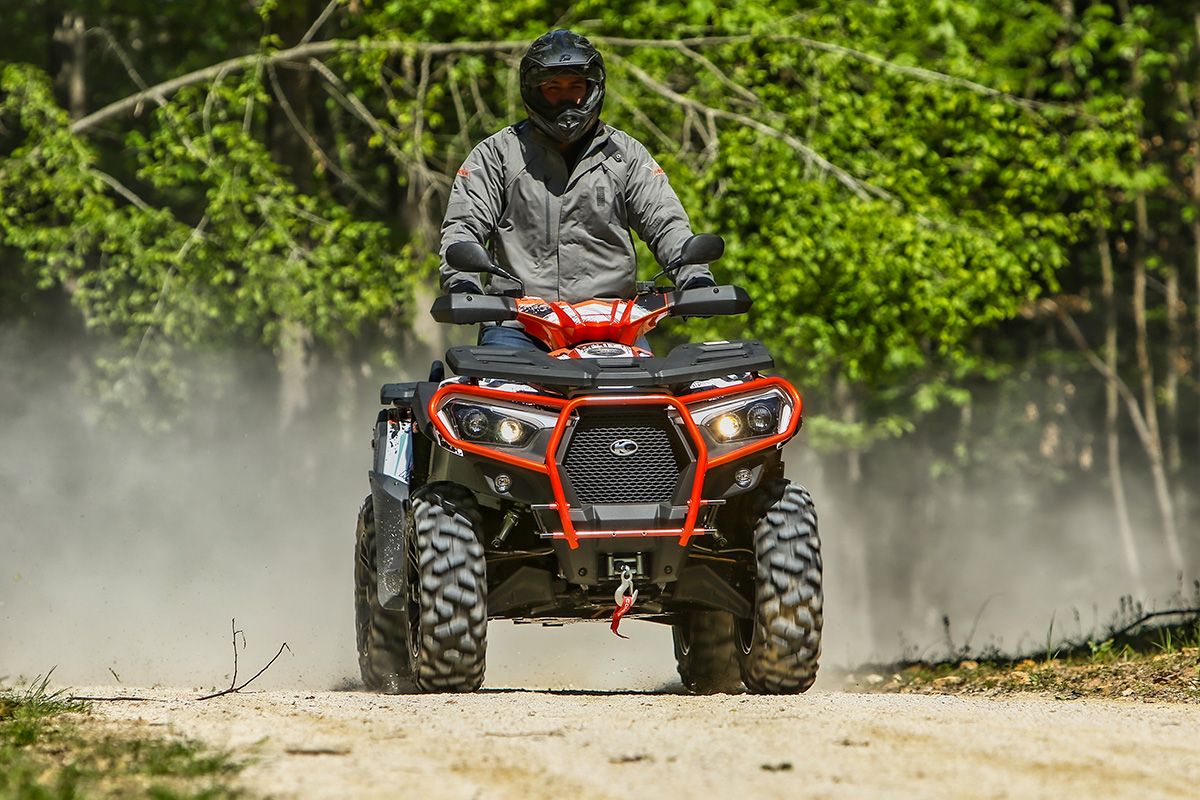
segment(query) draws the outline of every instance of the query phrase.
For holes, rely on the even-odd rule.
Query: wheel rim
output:
[[[681,654],[685,656],[689,656],[693,643],[693,639],[691,621],[690,615],[686,615],[676,625],[677,640],[679,644]]]
[[[756,637],[758,628],[755,618],[735,618],[734,623],[734,632],[735,644],[742,655],[746,655],[750,653]]]

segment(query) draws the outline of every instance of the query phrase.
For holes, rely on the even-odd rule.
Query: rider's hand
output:
[[[447,287],[447,293],[452,294],[459,293],[478,294],[482,294],[483,290],[479,286],[472,282],[467,280],[459,280]]]
[[[715,287],[717,285],[713,279],[704,275],[698,275],[682,282],[677,288],[681,290],[705,288]]]

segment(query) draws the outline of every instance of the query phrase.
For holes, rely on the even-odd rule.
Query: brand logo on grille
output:
[[[614,455],[621,456],[628,456],[632,455],[638,451],[638,444],[634,441],[630,439],[618,439],[611,444],[609,449]]]

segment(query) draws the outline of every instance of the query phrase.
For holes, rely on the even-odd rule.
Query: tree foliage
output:
[[[973,387],[1004,375],[1028,356],[1029,330],[1018,342],[1012,319],[1048,325],[1039,308],[1073,309],[1091,346],[1100,347],[1102,325],[1092,303],[1099,282],[1098,231],[1111,238],[1123,291],[1134,255],[1142,252],[1153,285],[1191,257],[1195,244],[1198,73],[1195,16],[1189,5],[1017,0],[870,3],[574,2],[296,0],[192,6],[121,0],[90,0],[65,13],[43,0],[6,18],[0,133],[0,254],[7,270],[0,291],[25,297],[32,286],[67,294],[91,327],[123,342],[121,369],[151,363],[173,351],[254,342],[282,353],[296,343],[343,352],[391,334],[413,318],[412,289],[433,284],[431,258],[452,173],[475,142],[522,116],[515,65],[529,40],[553,26],[568,26],[589,35],[606,53],[610,81],[605,119],[644,140],[668,171],[698,229],[720,232],[730,244],[717,276],[753,288],[757,304],[751,318],[687,335],[754,335],[768,342],[782,368],[828,404],[842,386],[858,411],[827,429],[832,440],[860,450],[878,433],[891,436],[945,403],[968,404]],[[1149,326],[1166,333],[1195,316],[1197,288],[1185,281],[1177,291],[1182,318],[1152,292]],[[1195,387],[1191,346],[1177,330],[1173,354],[1153,353],[1159,369],[1173,358],[1188,365],[1174,385]],[[1119,365],[1131,385],[1145,369],[1129,355]],[[85,107],[72,105],[70,81],[84,76]]]

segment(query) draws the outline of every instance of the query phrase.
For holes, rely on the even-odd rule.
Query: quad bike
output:
[[[801,399],[789,382],[760,374],[774,365],[761,342],[744,340],[683,344],[659,358],[636,345],[664,316],[699,317],[746,313],[753,301],[732,285],[670,291],[645,282],[632,300],[596,300],[573,304],[523,297],[455,293],[437,298],[430,313],[440,322],[463,324],[517,320],[552,351],[499,347],[453,347],[445,358],[457,377],[446,379],[441,362],[434,362],[430,381],[384,384],[375,432],[371,492],[359,514],[355,565],[357,642],[362,679],[371,691],[473,692],[484,678],[488,620],[554,623],[605,618],[616,633],[623,617],[671,624],[680,677],[693,692],[803,693],[816,678],[823,618],[820,544],[810,493],[785,479],[781,450],[801,426]],[[449,247],[447,262],[463,271],[508,275],[475,243]],[[677,266],[715,261],[725,248],[719,236],[701,235],[689,239]]]

